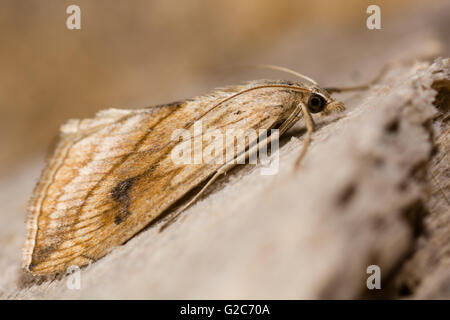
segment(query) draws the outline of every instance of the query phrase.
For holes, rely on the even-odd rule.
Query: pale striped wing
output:
[[[72,120],[62,127],[61,139],[36,188],[29,207],[28,225],[28,237],[24,248],[23,267],[34,274],[48,274],[65,271],[71,265],[82,266],[103,256],[116,246],[125,242],[147,225],[171,205],[217,170],[220,164],[174,165],[170,154],[177,142],[170,140],[173,130],[183,128],[192,131],[192,123],[221,97],[208,96],[185,102],[139,110],[121,110],[113,109],[100,112],[95,119]],[[270,129],[288,115],[286,103],[289,97],[287,93],[276,101],[264,99],[257,101],[244,97],[222,106],[202,119],[204,130],[238,128]],[[225,91],[224,96],[231,94]]]

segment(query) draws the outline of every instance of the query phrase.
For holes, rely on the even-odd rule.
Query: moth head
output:
[[[340,112],[345,110],[345,107],[342,102],[336,100],[330,97],[330,96],[325,90],[317,89],[315,90],[311,90],[309,94],[305,96],[307,98],[305,102],[308,109],[312,114],[319,113],[323,116],[336,112]]]

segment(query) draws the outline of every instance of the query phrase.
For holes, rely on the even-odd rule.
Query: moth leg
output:
[[[308,109],[305,104],[301,103],[300,103],[304,117],[305,117],[305,122],[307,130],[306,136],[304,141],[303,144],[301,152],[296,161],[295,164],[294,169],[298,169],[304,157],[311,142],[312,134],[314,132],[315,128],[315,124],[313,119]]]
[[[235,167],[234,159],[230,162],[226,164],[219,168],[198,193],[187,203],[180,208],[171,216],[169,220],[168,220],[163,224],[159,230],[160,232],[162,231],[172,224],[181,214],[183,212],[195,202],[206,190],[212,183],[216,181],[219,176],[225,173],[230,170],[234,165]]]
[[[217,180],[221,175],[226,173],[242,160],[247,159],[251,156],[255,154],[259,150],[261,145],[265,144],[269,144],[271,141],[271,135],[264,140],[259,142],[251,147],[246,151],[237,156],[227,163],[220,167],[208,181],[204,187],[187,203],[175,212],[161,227],[159,231],[161,232],[173,223],[181,214],[184,211],[194,203],[206,190],[209,186]],[[282,124],[279,129],[280,135],[284,133],[288,129],[300,118],[300,114],[301,110],[298,105],[295,109]]]
[[[250,152],[245,152],[238,156],[233,159],[219,168],[214,174],[202,188],[191,200],[176,211],[170,219],[165,222],[161,227],[159,231],[161,232],[173,223],[181,214],[184,211],[194,203],[206,190],[209,186],[213,183],[223,174],[227,172],[236,165],[237,162],[243,158],[241,157],[246,157],[251,154],[258,150],[259,144],[255,144],[252,148],[248,150]]]

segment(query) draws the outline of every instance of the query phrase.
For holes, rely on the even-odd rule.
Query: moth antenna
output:
[[[287,68],[275,65],[265,64],[258,64],[256,65],[250,65],[249,67],[261,68],[265,69],[269,69],[276,70],[292,74],[298,77],[308,81],[315,85],[318,85],[316,81],[315,81],[309,77],[297,72]]]
[[[311,143],[312,137],[312,135],[315,129],[315,124],[313,119],[308,109],[305,104],[301,103],[300,105],[305,119],[305,122],[307,130],[305,139],[303,143],[302,149],[300,154],[296,160],[294,167],[294,171],[295,170],[299,168],[302,161],[306,154],[308,148]]]
[[[205,116],[205,115],[221,105],[222,104],[228,101],[233,99],[238,96],[251,91],[260,89],[269,88],[285,88],[290,89],[294,91],[301,91],[303,92],[308,91],[307,89],[300,87],[288,85],[279,84],[276,84],[272,85],[262,85],[242,90],[222,100],[216,104],[210,109],[203,113],[199,118],[195,119],[198,120]]]
[[[366,90],[370,88],[370,86],[371,86],[380,81],[385,75],[389,69],[390,65],[385,65],[376,77],[370,81],[365,84],[356,86],[348,87],[333,87],[323,88],[330,94],[334,93],[349,92],[353,91]]]
[[[190,125],[204,117],[207,114],[224,103],[238,96],[251,91],[260,89],[269,88],[286,88],[290,89],[294,91],[308,91],[307,89],[300,87],[293,86],[289,85],[276,84],[274,85],[262,85],[242,90],[222,100],[216,104],[210,109],[205,112],[200,116],[194,120],[190,121]],[[196,138],[198,136],[193,136],[192,139]]]

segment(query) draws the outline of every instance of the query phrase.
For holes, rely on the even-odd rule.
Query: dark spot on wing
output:
[[[114,222],[117,226],[118,225],[124,221],[124,220],[132,213],[127,210],[121,209],[118,214],[114,217]]]
[[[115,201],[120,205],[120,209],[119,213],[115,216],[114,220],[115,224],[119,224],[125,220],[127,216],[131,214],[128,210],[129,204],[130,204],[129,191],[132,186],[134,182],[136,177],[133,177],[119,182],[111,191],[111,198]]]
[[[30,264],[29,269],[31,270],[44,261],[54,252],[57,251],[58,247],[58,242],[54,242],[52,243],[48,243],[44,246],[36,248],[35,249],[32,256],[32,260]]]
[[[115,201],[119,202],[123,202],[123,201],[128,199],[128,192],[131,187],[132,187],[133,183],[134,177],[121,181],[113,188],[111,192],[111,196]]]

